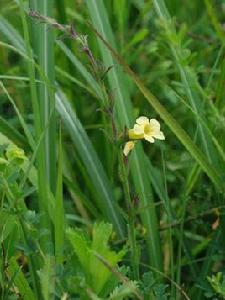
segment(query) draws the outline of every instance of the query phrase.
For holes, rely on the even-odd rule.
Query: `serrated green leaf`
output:
[[[123,284],[115,288],[113,292],[110,295],[108,299],[109,300],[119,300],[128,299],[125,297],[131,297],[133,293],[133,291],[137,289],[138,287],[138,283],[135,281],[129,281],[129,285],[127,285]]]
[[[112,232],[112,226],[113,225],[101,222],[94,225],[92,236],[92,241],[88,240],[83,234],[83,233],[75,229],[71,229],[71,228],[67,230],[67,237],[71,244],[74,251],[77,256],[80,263],[84,270],[86,278],[87,284],[91,287],[93,291],[99,295],[103,289],[105,285],[112,275],[109,269],[96,257],[96,253],[102,257],[108,262],[111,267],[116,267],[118,262],[120,261],[125,254],[125,250],[121,250],[121,251],[117,253],[111,250],[108,244],[109,239]]]
[[[25,300],[36,300],[36,299],[30,286],[22,271],[17,262],[15,257],[12,257],[9,261],[8,271],[11,278],[13,278],[13,282],[14,284],[18,289],[21,297]]]

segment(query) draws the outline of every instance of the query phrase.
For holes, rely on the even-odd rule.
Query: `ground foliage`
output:
[[[225,34],[223,20],[225,9],[224,1],[132,0],[77,0],[73,1],[51,0],[2,0],[0,4],[0,238],[1,245],[0,266],[0,283],[1,299],[85,299],[106,299],[111,300],[134,299],[225,299],[224,248],[224,181],[225,177],[224,100],[225,67],[224,54]],[[130,132],[139,116],[158,120],[166,139],[148,143],[142,136],[129,145],[129,154],[124,157],[123,150],[130,137]]]

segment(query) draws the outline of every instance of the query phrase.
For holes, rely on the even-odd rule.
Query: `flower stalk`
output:
[[[131,262],[133,269],[133,274],[135,279],[139,279],[139,251],[136,239],[136,234],[135,223],[136,215],[135,211],[134,202],[131,197],[130,192],[130,187],[128,177],[129,179],[129,170],[128,165],[126,160],[125,162],[123,155],[122,156],[120,152],[119,155],[119,159],[121,174],[121,180],[123,187],[125,198],[128,214],[128,233],[129,243],[131,251]]]

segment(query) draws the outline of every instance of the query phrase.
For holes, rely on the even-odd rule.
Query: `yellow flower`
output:
[[[129,139],[132,141],[128,141],[125,145],[123,152],[126,157],[134,147],[135,145],[135,141],[133,140],[139,140],[144,139],[151,143],[155,143],[155,139],[164,140],[165,140],[165,137],[162,131],[160,131],[160,123],[155,119],[150,119],[150,121],[147,117],[143,116],[140,116],[140,117],[136,119],[136,124],[135,124],[133,129],[129,129],[128,133]]]
[[[132,141],[128,141],[125,145],[123,152],[124,155],[127,156],[128,156],[129,152],[134,148],[135,144],[136,143]]]
[[[150,142],[150,143],[154,143],[155,141],[155,139],[164,140],[165,140],[165,137],[162,131],[160,131],[160,123],[155,119],[150,119],[150,120],[146,117],[142,116],[136,119],[136,123],[134,126],[134,128],[129,130],[128,135],[129,133],[129,138],[134,140],[137,139],[144,139]]]

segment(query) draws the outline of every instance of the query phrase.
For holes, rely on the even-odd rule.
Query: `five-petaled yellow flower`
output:
[[[146,117],[142,116],[138,118],[137,119],[133,129],[129,129],[128,133],[129,137],[130,140],[137,140],[144,139],[151,143],[155,143],[155,139],[164,140],[165,140],[165,137],[162,131],[160,131],[160,123],[155,119],[150,119],[150,120]],[[132,149],[133,149],[135,144],[134,141],[128,141],[125,145],[124,150],[123,152],[126,157]]]

